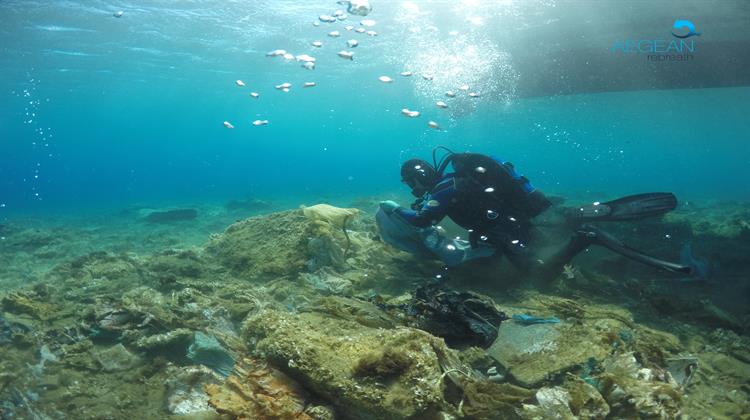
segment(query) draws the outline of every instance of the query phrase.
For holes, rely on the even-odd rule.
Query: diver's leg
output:
[[[536,270],[538,272],[540,281],[547,282],[554,280],[562,271],[565,265],[569,263],[576,255],[592,245],[600,245],[628,258],[650,266],[677,273],[690,274],[692,269],[687,266],[662,260],[644,253],[628,246],[621,241],[605,231],[589,225],[583,225],[577,229],[574,235],[564,247],[543,261]]]

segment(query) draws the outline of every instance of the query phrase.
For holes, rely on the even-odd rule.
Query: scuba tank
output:
[[[433,158],[435,162],[435,153],[441,147],[449,153],[436,163],[438,180],[443,177],[448,166],[452,165],[454,171],[455,189],[461,201],[462,219],[470,221],[474,232],[481,232],[500,223],[523,224],[550,207],[551,203],[541,191],[533,187],[527,178],[517,173],[512,164],[486,155],[475,153],[455,153],[442,146],[433,150]]]

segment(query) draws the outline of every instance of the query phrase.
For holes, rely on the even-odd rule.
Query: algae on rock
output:
[[[332,402],[341,413],[351,418],[364,419],[383,419],[415,417],[443,411],[456,411],[454,407],[443,398],[444,373],[450,377],[458,371],[471,372],[470,368],[458,364],[458,357],[439,339],[416,329],[399,327],[389,330],[367,327],[354,321],[333,318],[317,313],[290,314],[271,310],[265,310],[245,320],[243,327],[244,336],[257,355],[271,361],[298,380],[310,390]],[[392,372],[387,384],[378,382],[378,378],[357,376],[357,368],[365,355],[386,350],[392,353],[399,353],[412,362],[402,364]]]

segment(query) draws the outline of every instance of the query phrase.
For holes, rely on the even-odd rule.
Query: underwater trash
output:
[[[230,415],[234,418],[247,419],[279,419],[314,420],[305,413],[305,407],[308,396],[304,389],[295,381],[279,370],[260,360],[247,358],[239,362],[234,374],[230,376],[222,383],[209,383],[204,387],[209,397],[208,403],[220,413]]]
[[[132,353],[124,347],[122,343],[103,350],[94,351],[93,354],[94,358],[99,364],[105,372],[116,372],[129,370],[141,363],[141,358]]]
[[[193,343],[188,347],[187,358],[197,364],[205,365],[224,377],[231,375],[234,365],[234,358],[230,352],[223,348],[215,337],[206,334],[199,331],[194,334]]]
[[[169,366],[166,373],[168,377],[165,381],[166,393],[166,409],[171,414],[181,416],[196,416],[196,418],[215,416],[215,412],[208,402],[209,397],[204,388],[211,384],[218,384],[222,382],[222,378],[210,369],[204,366],[187,366],[181,367]]]
[[[700,280],[705,280],[709,278],[712,273],[711,262],[704,258],[696,257],[691,243],[687,242],[682,247],[680,253],[680,263],[691,268],[691,276]]]
[[[699,361],[697,357],[693,356],[682,356],[678,357],[666,358],[667,369],[673,380],[682,388],[686,388],[690,383],[695,373],[699,367]]]
[[[269,124],[269,120],[256,120],[251,123],[255,126],[263,126]]]
[[[345,59],[352,60],[353,60],[354,53],[350,51],[343,50],[338,52],[338,56]]]
[[[437,107],[445,109],[446,108],[448,108],[448,104],[443,101],[437,101],[436,104]]]
[[[393,81],[393,79],[387,76],[381,76],[377,79],[380,81],[384,83],[392,83]]]
[[[147,215],[144,219],[146,222],[153,223],[168,223],[192,220],[196,219],[198,215],[198,211],[194,209],[173,209],[175,210],[159,211],[154,211]]]
[[[537,317],[526,314],[512,314],[512,319],[526,325],[541,324],[555,324],[561,322],[558,318],[554,317]]]
[[[354,48],[358,46],[359,44],[360,43],[356,40],[352,39],[347,41],[347,46],[350,48]]]
[[[238,80],[235,81],[236,85],[240,87],[244,87],[246,86],[244,82],[243,81],[238,79]]]
[[[224,127],[229,128],[227,129],[231,129],[235,128],[234,125],[233,125],[229,122],[228,121],[224,121],[223,123]]]
[[[496,339],[501,322],[508,319],[507,315],[496,308],[492,299],[472,292],[462,292],[450,290],[434,283],[417,287],[413,293],[412,300],[405,305],[407,315],[411,319],[410,323],[415,327],[426,331],[436,336],[444,338],[447,343],[452,346],[469,346],[474,345],[486,347],[492,344]]]

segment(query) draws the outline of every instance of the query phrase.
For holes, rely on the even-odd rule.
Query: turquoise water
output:
[[[750,155],[745,145],[750,137],[750,90],[732,63],[740,60],[724,41],[741,42],[731,31],[747,10],[740,2],[706,10],[698,1],[675,12],[673,3],[638,10],[548,2],[376,2],[371,17],[378,37],[346,31],[347,23],[358,28],[360,17],[313,27],[319,15],[336,10],[335,2],[250,1],[240,2],[187,1],[174,6],[159,2],[2,1],[0,5],[2,64],[0,96],[0,217],[32,212],[57,213],[103,208],[116,209],[136,203],[182,203],[250,197],[307,201],[322,197],[372,197],[402,191],[398,173],[400,162],[415,155],[429,159],[431,149],[437,145],[496,154],[515,163],[538,187],[559,195],[598,194],[607,197],[646,190],[672,190],[682,198],[747,199]],[[705,29],[693,62],[643,65],[644,57],[617,57],[608,50],[614,38],[668,36],[673,16],[688,10]],[[317,57],[315,70],[264,53],[277,48]],[[353,62],[335,56],[351,38],[360,40]],[[482,96],[473,99],[457,88],[465,83]],[[401,116],[402,107],[422,112],[418,119]],[[288,94],[273,88],[284,81],[294,85]],[[539,75],[556,71],[564,76],[557,81]],[[605,63],[606,67],[585,68],[589,60]],[[632,66],[624,81],[616,68]],[[390,85],[379,82],[381,74],[395,79]],[[267,126],[252,126],[255,119],[269,119]],[[326,36],[334,28],[343,33],[339,39]],[[458,98],[445,98],[445,90],[457,90]],[[436,108],[436,100],[447,101],[449,109]],[[440,131],[427,127],[430,119],[441,125]],[[322,49],[310,46],[313,39],[324,42]],[[712,69],[708,79],[700,81],[707,67]],[[312,88],[301,88],[308,80],[318,84]],[[414,71],[411,77],[398,76],[404,70]],[[571,68],[565,57],[582,64]],[[236,128],[226,129],[222,122],[230,121]],[[121,19],[111,14],[122,9]]]

